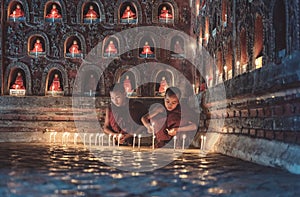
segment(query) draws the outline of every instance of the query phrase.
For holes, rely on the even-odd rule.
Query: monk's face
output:
[[[120,91],[111,91],[110,93],[111,101],[115,106],[120,107],[125,105],[125,101],[126,97],[125,93],[121,93]]]
[[[174,95],[170,96],[166,95],[164,101],[165,106],[168,111],[172,111],[176,108],[179,103],[179,102],[178,98]]]

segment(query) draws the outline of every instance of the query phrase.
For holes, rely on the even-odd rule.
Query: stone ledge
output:
[[[224,134],[212,133],[207,134],[208,138],[207,148],[211,151],[216,152],[235,157],[245,160],[257,163],[263,165],[280,168],[296,174],[300,174],[300,146],[288,144],[281,142],[269,140],[261,139],[254,139],[250,137]]]

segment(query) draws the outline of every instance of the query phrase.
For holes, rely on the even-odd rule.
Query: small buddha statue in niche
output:
[[[143,49],[141,53],[141,57],[145,57],[145,58],[149,57],[153,57],[154,55],[152,51],[151,52],[151,47],[149,45],[147,41],[146,40],[144,47],[143,45]]]
[[[51,11],[46,16],[46,18],[56,18],[54,19],[58,18],[61,18],[62,17],[61,14],[60,14],[58,9],[57,8],[56,4],[53,4],[52,7]]]
[[[79,46],[76,40],[73,40],[73,44],[71,45],[69,49],[69,53],[73,54],[77,54],[81,53],[81,50],[79,50]]]
[[[174,45],[174,52],[178,54],[184,54],[184,50],[183,50],[181,45],[179,41],[177,40]]]
[[[25,87],[23,81],[23,77],[20,71],[19,73],[18,71],[16,79],[14,83],[11,88],[12,89],[25,89]]]
[[[128,96],[129,95],[132,93],[132,89],[131,82],[128,75],[126,75],[125,80],[124,78],[123,85],[125,90]]]
[[[166,7],[167,6],[163,6],[162,10],[161,8],[161,14],[160,12],[159,18],[164,20],[167,19],[173,19],[173,18],[172,14],[170,14]]]
[[[55,74],[52,82],[49,88],[49,91],[62,91],[62,89],[60,83],[60,79],[58,75],[59,74]]]
[[[88,80],[88,82],[85,88],[85,90],[91,92],[95,92],[97,87],[97,81],[93,74],[90,74],[90,76]]]
[[[135,19],[136,18],[136,14],[131,10],[130,6],[127,6],[124,12],[123,13],[122,17],[120,18],[125,19]]]
[[[93,5],[90,5],[89,8],[88,12],[85,14],[84,18],[92,19],[96,19],[100,17],[99,16],[98,14],[94,9]]]
[[[35,42],[35,43],[32,50],[29,52],[37,53],[44,52],[42,44],[40,40],[41,39],[37,39]]]
[[[23,17],[24,17],[24,13],[22,9],[20,4],[17,4],[15,10],[14,9],[11,15],[10,13],[10,17],[16,18]]]
[[[167,88],[168,88],[168,84],[165,78],[166,77],[162,77],[162,79],[160,83],[159,89],[158,93],[159,91],[159,95],[164,96]]]
[[[118,51],[114,44],[113,40],[110,40],[108,45],[105,50],[105,54],[108,56],[116,55],[118,52]]]

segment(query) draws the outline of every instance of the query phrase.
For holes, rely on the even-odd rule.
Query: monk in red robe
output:
[[[22,9],[21,8],[20,4],[18,4],[17,3],[16,8],[12,13],[11,15],[10,13],[10,17],[19,18],[20,17],[24,17],[24,13]]]
[[[58,74],[55,74],[51,85],[49,88],[49,91],[62,91],[60,83],[60,80]]]
[[[115,46],[113,41],[111,40],[108,45],[106,49],[105,48],[105,53],[112,54],[116,54],[118,52],[116,47]]]
[[[23,82],[23,78],[21,72],[18,72],[17,75],[16,79],[14,83],[11,88],[14,89],[25,89],[24,83]]]
[[[149,46],[148,42],[145,42],[145,45],[143,47],[143,52],[142,50],[141,54],[146,55],[147,54],[148,55],[152,55],[153,53],[151,50],[150,46]]]
[[[135,19],[136,18],[136,14],[132,11],[131,10],[130,6],[127,6],[124,12],[123,13],[122,17],[120,18],[125,19]]]
[[[32,50],[30,51],[32,52],[36,52],[34,53],[39,52],[43,52],[44,50],[43,49],[42,42],[41,44],[40,39],[37,39]]]
[[[62,17],[57,8],[55,4],[54,5],[53,3],[52,8],[49,14],[46,15],[46,18],[61,18]]]
[[[179,102],[181,95],[181,93],[179,89],[175,87],[171,87],[166,90],[164,101],[164,106],[159,105],[154,107],[151,111],[142,117],[142,122],[147,129],[149,133],[153,133],[155,136],[155,147],[159,148],[164,146],[179,132],[196,131],[197,128],[196,121],[193,120],[193,117],[197,117],[192,115],[191,111],[187,110],[187,106],[182,108]]]
[[[89,9],[88,11],[84,17],[84,18],[95,19],[99,17],[99,16],[95,10],[94,9],[92,5],[91,6],[90,4]]]
[[[171,15],[165,6],[164,6],[161,11],[161,13],[159,17],[161,19],[172,19],[173,18],[172,13]]]
[[[69,53],[76,54],[81,53],[81,50],[80,52],[78,44],[76,40],[74,40],[73,43],[69,49]]]

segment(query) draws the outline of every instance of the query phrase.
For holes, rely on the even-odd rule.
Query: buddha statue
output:
[[[94,92],[96,91],[97,85],[97,81],[93,74],[90,74],[90,76],[88,80],[88,82],[85,88],[85,91]]]
[[[49,88],[49,91],[62,91],[61,85],[60,84],[60,80],[58,74],[55,74],[53,79],[52,83]]]
[[[14,83],[11,88],[12,89],[25,89],[25,87],[23,81],[23,77],[20,71],[19,73],[18,71],[16,79]]]
[[[39,53],[44,52],[44,50],[41,42],[40,39],[37,39],[35,42],[35,43],[32,50],[29,52],[35,53]]]
[[[22,9],[20,4],[17,4],[15,10],[14,9],[11,15],[10,13],[10,17],[16,18],[23,17],[24,17],[24,13]]]
[[[164,96],[165,93],[167,88],[168,88],[168,85],[166,80],[165,77],[162,77],[162,79],[160,83],[159,89],[158,93],[159,91],[159,95]]]
[[[56,4],[53,4],[52,7],[51,11],[49,11],[51,12],[47,14],[46,17],[47,18],[55,19],[63,17],[60,15],[62,14],[60,14],[58,9],[57,8]]]
[[[69,49],[69,53],[74,54],[78,54],[82,52],[79,50],[79,46],[76,40],[73,40],[73,44],[71,45]]]
[[[132,93],[132,89],[131,82],[128,75],[126,75],[125,80],[124,78],[123,85],[125,90],[128,96],[129,95]]]
[[[178,54],[184,54],[184,50],[183,50],[181,45],[179,41],[177,40],[174,45],[174,52]]]
[[[131,10],[130,6],[127,6],[124,12],[123,13],[123,14],[121,18],[122,19],[136,19],[136,14]]]
[[[162,10],[161,8],[161,14],[160,12],[159,18],[164,20],[169,19],[173,19],[173,18],[172,14],[170,14],[166,7],[167,6],[163,6]]]
[[[116,55],[118,52],[118,51],[114,44],[113,40],[110,40],[108,45],[107,46],[105,50],[105,55],[108,56]]]
[[[145,58],[149,57],[153,57],[154,55],[154,54],[151,50],[151,48],[146,40],[144,47],[143,45],[143,49],[140,55],[141,57],[145,57]]]
[[[91,19],[95,19],[99,18],[99,15],[98,14],[94,9],[93,5],[90,5],[89,8],[88,12],[85,14],[84,18]]]

